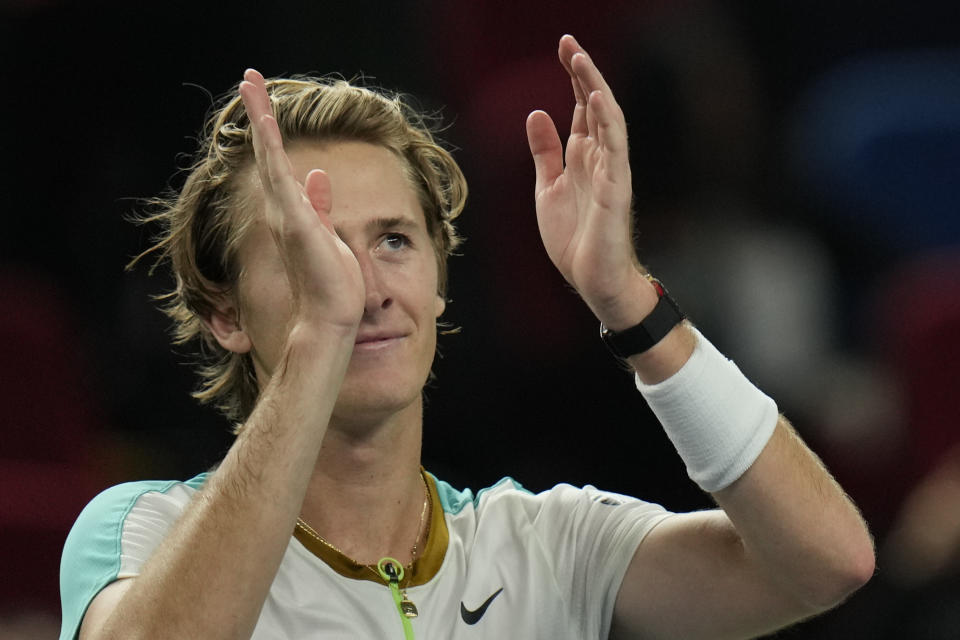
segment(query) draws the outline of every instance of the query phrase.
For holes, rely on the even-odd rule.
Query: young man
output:
[[[158,217],[167,230],[155,249],[171,261],[178,282],[167,306],[183,340],[201,336],[223,357],[206,369],[201,398],[216,402],[240,424],[236,441],[216,471],[183,483],[133,483],[110,489],[88,505],[67,541],[62,570],[64,620],[61,638],[383,638],[549,637],[742,638],[768,632],[833,606],[870,578],[874,566],[872,541],[857,510],[767,399],[682,318],[665,291],[640,269],[631,242],[631,188],[624,117],[599,71],[573,37],[563,36],[558,54],[572,81],[576,104],[565,153],[550,116],[538,110],[528,117],[527,132],[537,174],[536,207],[543,242],[551,260],[601,321],[608,341],[636,371],[638,386],[664,425],[694,480],[715,497],[720,510],[677,515],[636,499],[562,485],[534,497],[507,481],[477,495],[456,491],[420,468],[421,392],[434,355],[437,317],[444,311],[445,259],[457,242],[451,223],[462,208],[467,188],[455,164],[403,105],[343,83],[272,81],[248,70],[236,98],[213,116],[204,146],[182,191]]]

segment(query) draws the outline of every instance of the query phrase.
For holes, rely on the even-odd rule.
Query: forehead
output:
[[[418,189],[407,164],[387,147],[358,141],[317,142],[305,141],[294,141],[284,146],[295,179],[302,186],[308,173],[315,169],[322,169],[329,175],[332,198],[331,218],[338,218],[350,212],[377,211],[377,215],[397,216],[403,214],[414,216],[419,221],[426,223]],[[256,165],[252,161],[237,174],[234,183],[234,197],[241,213],[238,231],[260,220],[264,204],[264,193]]]
[[[409,217],[423,224],[424,218],[418,195],[403,161],[388,148],[363,142],[350,141],[322,144],[300,142],[289,146],[287,153],[296,179],[303,184],[308,173],[315,169],[323,169],[329,177],[332,199],[331,217],[335,224],[347,223],[358,217]]]
[[[383,146],[353,141],[319,143],[298,141],[284,146],[295,178],[302,185],[308,173],[315,169],[322,169],[328,174],[331,192],[331,220],[341,238],[364,232],[372,235],[383,231],[388,221],[390,227],[405,226],[408,234],[421,232],[428,237],[436,250],[421,202],[404,163],[395,153]],[[269,230],[264,223],[264,194],[256,166],[252,162],[238,177],[235,225],[231,244],[239,265],[248,263],[250,252],[266,243],[272,245]]]

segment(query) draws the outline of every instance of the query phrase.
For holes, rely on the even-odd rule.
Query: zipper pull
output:
[[[401,613],[408,618],[416,618],[418,615],[418,610],[415,604],[409,599],[405,589],[400,589],[401,595],[401,600],[399,603]],[[399,581],[403,579],[404,575],[404,570],[401,564],[399,576],[393,564],[388,562],[383,566],[388,576],[391,589],[399,588]]]
[[[408,599],[404,590],[402,595],[398,583],[404,578],[404,568],[396,559],[385,557],[378,562],[377,568],[381,576],[387,583],[401,619],[406,640],[415,640],[410,620],[418,615],[417,609],[413,602]]]

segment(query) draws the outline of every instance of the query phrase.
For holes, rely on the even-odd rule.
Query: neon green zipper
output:
[[[416,640],[409,618],[417,616],[416,607],[402,595],[399,585],[404,576],[404,570],[402,564],[394,558],[384,557],[378,563],[377,567],[381,576],[388,584],[402,624],[406,640]]]

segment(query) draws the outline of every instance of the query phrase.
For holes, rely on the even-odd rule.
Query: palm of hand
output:
[[[607,297],[616,292],[626,267],[632,267],[632,246],[623,240],[630,237],[629,210],[630,192],[610,180],[609,158],[597,139],[582,134],[572,134],[567,145],[565,171],[537,196],[537,212],[539,228],[548,255],[567,281],[586,297]]]

